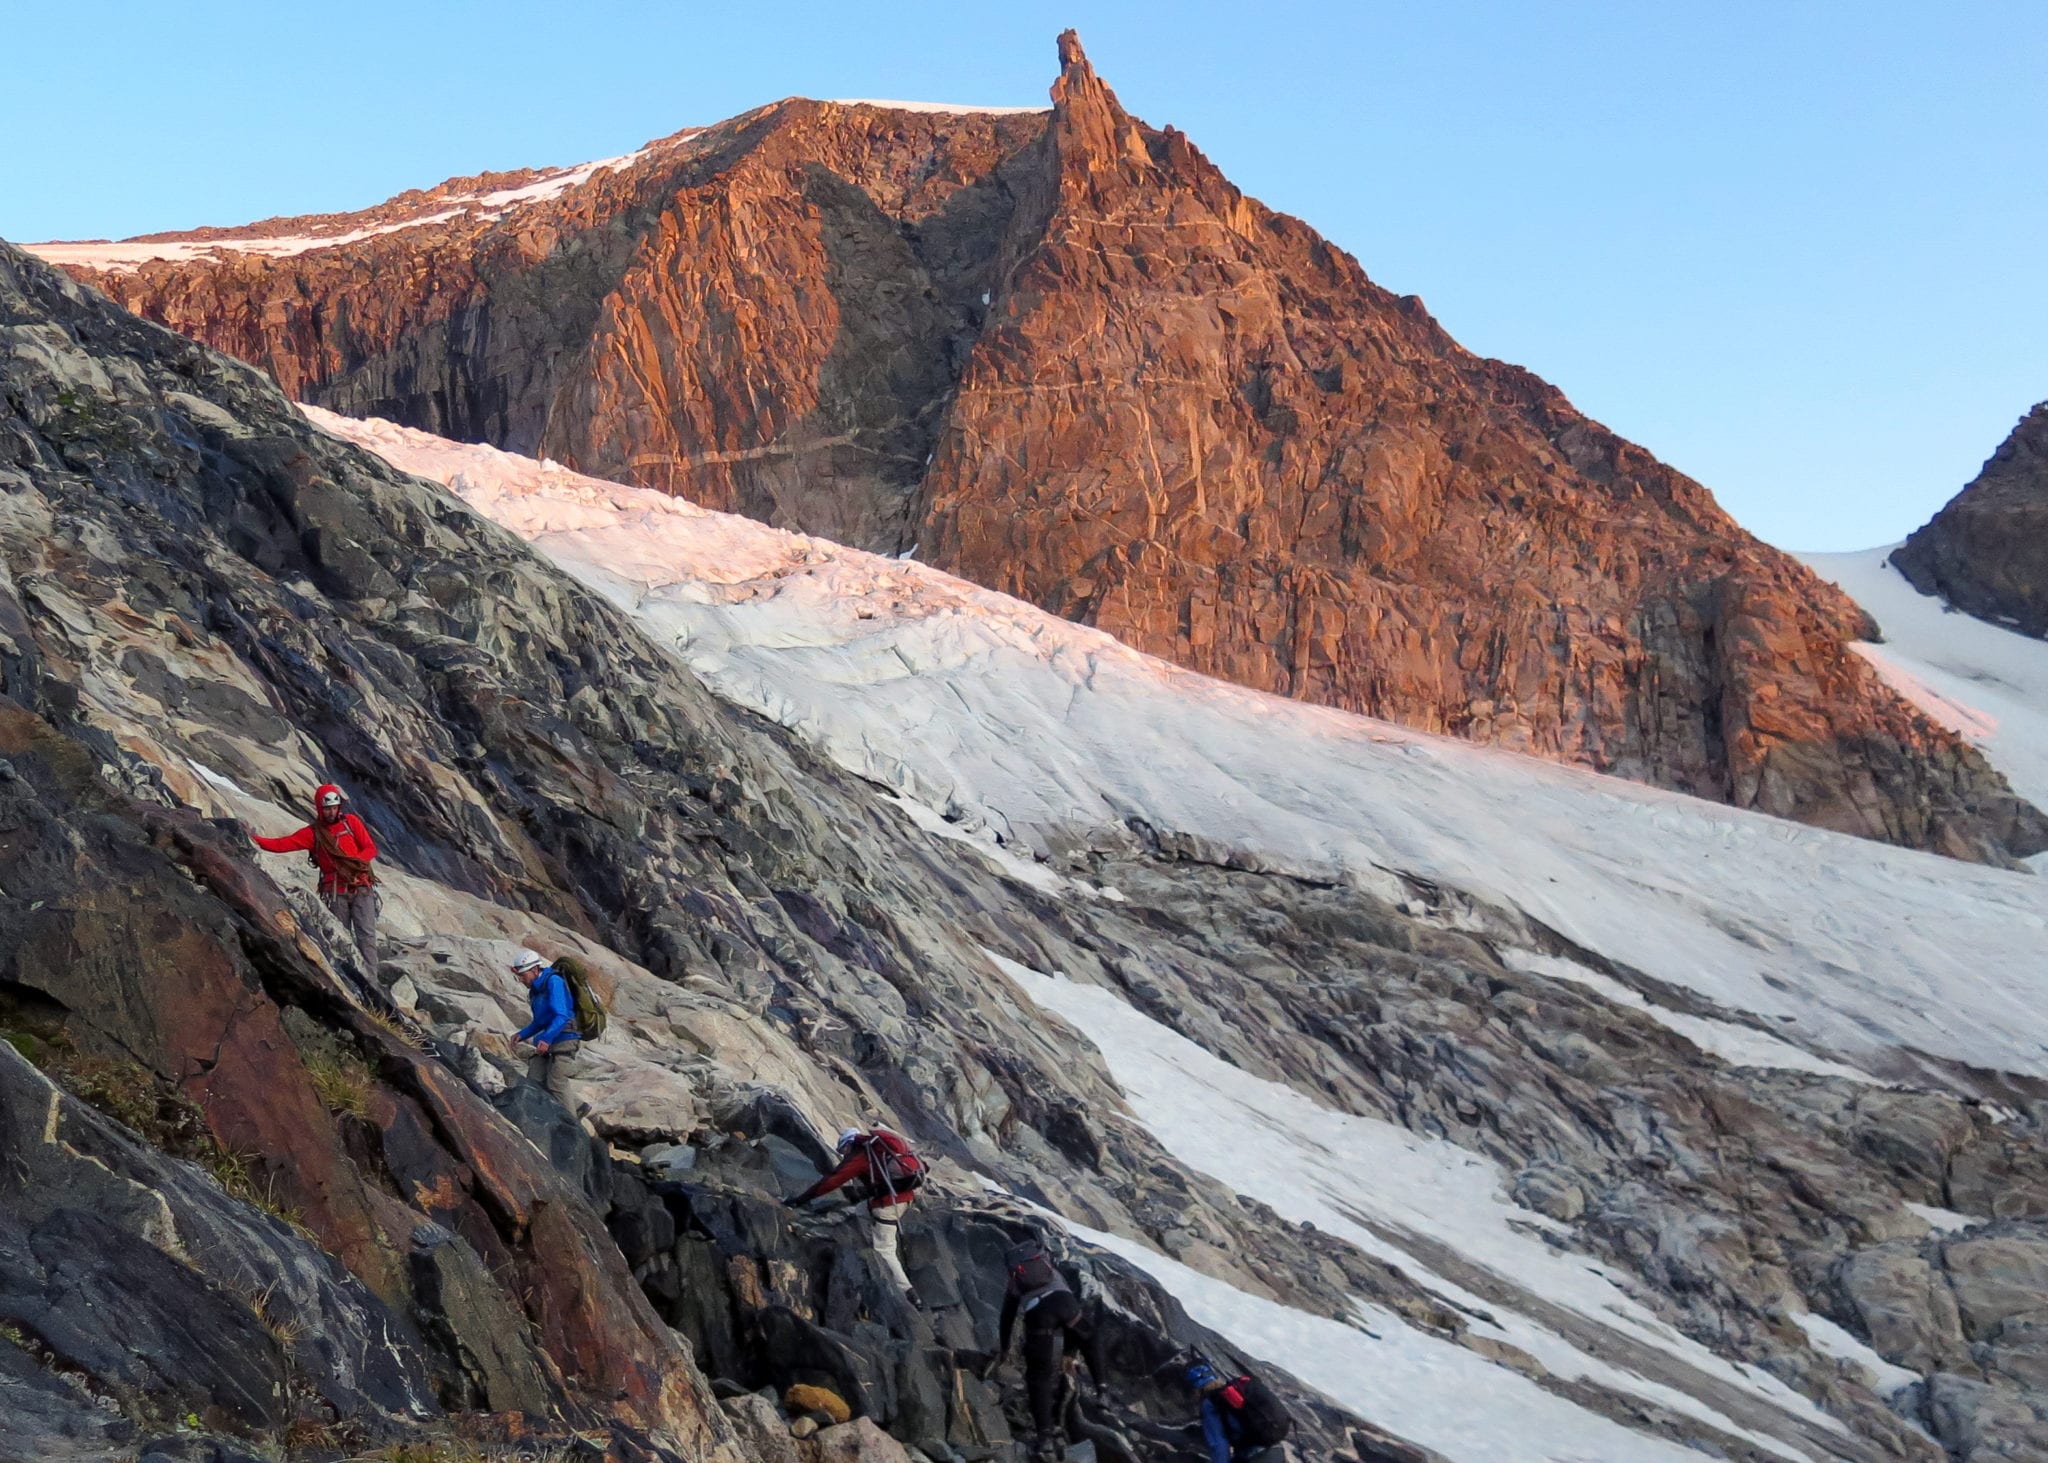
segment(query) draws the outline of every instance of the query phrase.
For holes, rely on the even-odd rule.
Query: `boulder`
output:
[[[724,1399],[720,1404],[731,1423],[748,1457],[756,1463],[801,1463],[801,1454],[794,1441],[790,1425],[770,1398],[758,1393],[746,1393],[736,1397]]]
[[[1859,1329],[1884,1359],[1920,1373],[1942,1370],[1974,1371],[1955,1298],[1940,1272],[1908,1241],[1893,1241],[1855,1253],[1838,1267],[1834,1279],[1853,1311]]]
[[[1961,1463],[1989,1463],[1993,1460],[2031,1460],[2048,1456],[2048,1417],[2018,1396],[1970,1378],[1940,1372],[1930,1380],[1927,1408],[1933,1434]]]
[[[2048,1224],[2002,1224],[1944,1244],[1940,1252],[1965,1335],[1975,1342],[1995,1337],[2008,1317],[2040,1309],[2048,1292]]]
[[[864,1418],[820,1429],[812,1440],[812,1457],[816,1463],[912,1463],[911,1456],[900,1442],[881,1430],[870,1418]]]

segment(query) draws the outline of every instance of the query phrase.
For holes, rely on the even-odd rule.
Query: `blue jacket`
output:
[[[1205,1396],[1201,1399],[1200,1412],[1202,1433],[1212,1463],[1232,1463],[1242,1431],[1242,1423],[1235,1413],[1211,1397]]]
[[[575,1015],[574,1002],[566,980],[553,966],[547,966],[529,987],[529,1000],[533,1020],[515,1035],[514,1041],[546,1042],[550,1044],[565,1040],[581,1040],[574,1026]]]

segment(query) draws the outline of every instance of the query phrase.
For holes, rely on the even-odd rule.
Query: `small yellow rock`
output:
[[[788,1388],[784,1399],[786,1408],[792,1412],[820,1412],[830,1416],[834,1424],[846,1423],[851,1417],[851,1409],[847,1402],[835,1392],[827,1388],[803,1384],[794,1384]]]

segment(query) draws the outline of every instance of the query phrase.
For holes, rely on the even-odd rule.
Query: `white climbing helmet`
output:
[[[542,956],[530,949],[522,949],[512,962],[511,967],[514,972],[521,973],[540,969],[546,963]]]
[[[861,1140],[863,1134],[857,1128],[846,1128],[841,1131],[837,1141],[837,1150],[843,1154]]]

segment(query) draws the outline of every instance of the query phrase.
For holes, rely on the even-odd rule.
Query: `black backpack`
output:
[[[1276,1395],[1255,1376],[1244,1374],[1231,1379],[1215,1397],[1219,1404],[1233,1411],[1240,1422],[1242,1444],[1255,1447],[1270,1447],[1285,1441],[1291,1432],[1293,1419]]]
[[[1065,1282],[1051,1256],[1040,1241],[1032,1239],[1011,1247],[1006,1256],[1006,1264],[1017,1294],[1025,1297],[1054,1288],[1064,1288]]]

